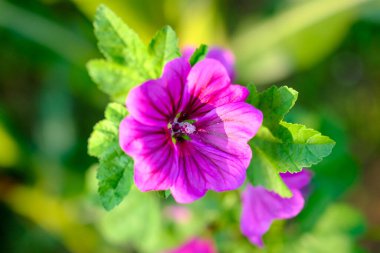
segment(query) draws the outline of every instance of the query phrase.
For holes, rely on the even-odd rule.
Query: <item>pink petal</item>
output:
[[[300,189],[306,186],[310,183],[312,177],[312,173],[310,170],[304,169],[300,172],[296,173],[291,173],[289,172],[280,174],[281,177],[285,183],[289,188],[293,188]]]
[[[199,134],[203,137],[203,141],[210,144],[222,141],[218,146],[221,148],[230,142],[237,142],[246,143],[255,136],[262,123],[263,117],[262,112],[251,105],[243,102],[235,102],[237,103],[232,103],[221,106],[214,109],[202,117],[195,123]]]
[[[175,109],[173,109],[175,115],[178,113],[183,111],[188,102],[189,98],[188,90],[186,80],[186,78],[190,71],[191,67],[187,60],[183,58],[179,58],[171,61],[165,65],[164,72],[162,78],[162,83],[166,89],[169,95],[170,100],[172,105]]]
[[[244,143],[240,143],[240,147],[237,143],[228,142],[227,146],[222,148],[215,146],[206,145],[201,142],[197,142],[196,144],[198,152],[194,151],[195,157],[200,165],[204,177],[207,183],[207,187],[208,189],[220,192],[222,191],[233,190],[239,187],[243,184],[246,177],[246,172],[251,156],[251,151],[248,144]],[[240,153],[233,153],[238,152]]]
[[[135,162],[134,169],[135,184],[141,191],[156,190],[163,190],[169,188],[178,175],[177,158],[176,152],[167,129],[160,127],[148,126],[141,123],[128,116],[120,123],[119,132],[120,147],[129,155],[133,157]]]
[[[261,238],[269,229],[273,221],[277,219],[286,219],[294,217],[301,211],[304,205],[304,200],[302,195],[299,190],[294,189],[292,190],[293,196],[290,198],[284,198],[272,192],[267,191],[265,188],[259,186],[255,187],[248,185],[242,196],[243,206],[242,210],[241,225],[242,233],[250,239],[252,239],[251,242],[259,246],[262,246]]]
[[[126,105],[129,112],[132,117],[143,124],[155,126],[167,126],[168,122],[179,112],[183,110],[183,106],[188,103],[188,96],[185,79],[190,70],[190,65],[184,58],[178,58],[168,63],[165,67],[162,78],[155,80],[150,80],[132,89],[128,95]]]
[[[253,234],[248,237],[248,238],[252,244],[256,245],[261,248],[264,247],[263,238],[262,240],[262,235],[257,235]]]
[[[279,195],[273,192],[271,192],[260,186],[256,186],[248,185],[242,196],[242,213],[240,226],[243,234],[254,244],[260,247],[263,247],[262,237],[269,229],[273,221],[279,219],[287,219],[295,217],[303,209],[304,203],[304,198],[301,191],[310,181],[311,177],[311,172],[305,169],[298,173],[281,173],[282,178],[291,191],[293,195],[291,198],[283,198]]]
[[[144,156],[144,158],[136,159],[134,167],[134,181],[138,189],[143,192],[147,191],[156,190],[165,190],[169,189],[178,176],[178,170],[176,156],[174,153],[175,152],[173,148],[168,148],[164,147],[163,149],[152,151],[151,156]]]
[[[195,238],[190,241],[176,249],[170,251],[167,253],[216,253],[216,250],[213,242],[209,240]]]
[[[182,145],[187,145],[186,149],[182,147],[178,149],[181,150],[178,163],[180,172],[174,185],[171,189],[173,196],[178,203],[189,203],[202,197],[203,197],[208,189],[219,191],[233,190],[241,186],[245,180],[247,167],[245,161],[250,160],[251,155],[249,146],[245,143],[246,153],[240,156],[234,156],[224,150],[220,150],[214,147],[202,144],[202,142],[191,141]]]
[[[200,165],[197,159],[196,154],[196,149],[192,143],[188,142],[184,142],[182,143],[177,143],[178,149],[178,160],[179,174],[175,183],[170,189],[173,197],[179,203],[189,203],[194,201],[204,196],[207,190],[206,186],[206,182],[203,173],[203,169]]]
[[[194,117],[204,114],[218,106],[223,104],[218,101],[222,99],[224,103],[228,103],[233,102],[226,98],[225,92],[230,88],[230,79],[226,70],[221,63],[215,60],[209,59],[204,59],[193,66],[187,78],[188,84],[188,90],[191,97],[188,110]]]
[[[178,203],[189,203],[204,196],[207,190],[223,191],[236,189],[243,184],[246,176],[246,169],[248,165],[245,164],[247,160],[250,160],[251,154],[249,147],[246,143],[245,146],[246,152],[237,156],[229,153],[227,149],[221,150],[216,147],[206,145],[199,140],[195,139],[178,144],[178,149],[179,157],[178,164],[180,172],[174,185],[171,189],[172,195]],[[237,149],[236,145],[234,148]]]
[[[230,50],[219,47],[211,47],[208,52],[206,57],[208,58],[217,60],[223,64],[223,65],[226,69],[231,80],[234,80],[235,76],[235,70],[234,72],[235,64],[235,59],[234,55]]]
[[[234,66],[235,64],[235,58],[232,52],[230,50],[220,47],[214,46],[209,48],[206,58],[213,59],[219,61],[225,68],[231,80],[234,80],[235,76]],[[195,51],[195,47],[188,46],[182,49],[182,56],[185,58],[189,60],[194,52]]]
[[[213,93],[218,92],[222,90],[227,87],[230,83],[230,79],[225,69],[221,63],[215,60],[211,59],[204,59],[193,66],[187,78],[189,91],[192,95],[201,99],[201,102],[208,102],[208,101],[202,101],[202,98],[206,99]]]
[[[249,92],[247,88],[243,86],[239,85],[235,85],[231,84],[229,87],[222,91],[214,101],[214,106],[220,106],[224,105],[228,103],[240,102],[244,102],[248,96]]]
[[[175,222],[179,224],[186,224],[190,222],[192,217],[192,213],[189,208],[185,206],[173,205],[168,205],[170,206],[165,206],[163,211],[166,218]]]
[[[184,46],[186,47],[182,48],[181,53],[182,53],[182,57],[183,57],[188,60],[189,60],[195,51],[196,48],[193,46]]]
[[[178,144],[180,173],[176,183],[172,189],[173,195],[177,202],[186,203],[193,201],[203,196],[207,189],[218,191],[232,190],[241,186],[245,179],[246,175],[246,170],[250,162],[252,153],[250,148],[247,143],[256,133],[262,122],[262,113],[251,105],[241,102],[224,105],[211,111],[201,118],[195,123],[197,130],[196,134],[190,136],[191,140]]]

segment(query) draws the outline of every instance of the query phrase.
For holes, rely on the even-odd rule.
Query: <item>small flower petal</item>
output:
[[[164,210],[164,216],[168,219],[175,222],[175,223],[182,224],[187,224],[191,222],[192,215],[193,215],[189,208],[185,207],[187,206],[170,205],[169,206],[165,206],[163,212]]]
[[[240,227],[243,234],[254,244],[260,247],[263,247],[262,237],[269,229],[273,221],[279,219],[287,219],[295,217],[303,209],[304,203],[304,198],[301,192],[302,188],[311,180],[307,175],[311,175],[309,171],[303,170],[303,172],[291,174],[286,173],[282,174],[287,180],[284,180],[287,185],[292,192],[293,196],[290,198],[284,198],[273,192],[268,191],[264,187],[248,185],[242,195],[242,211]]]
[[[287,219],[295,216],[302,210],[304,202],[302,195],[298,190],[293,191],[293,197],[288,199],[282,198],[278,195],[268,191],[262,187],[255,187],[248,185],[242,197],[243,202],[241,227],[242,233],[250,239],[254,237],[255,241],[268,231],[270,226],[275,219]]]
[[[207,55],[206,53],[206,58],[213,59],[219,61],[225,68],[231,80],[234,80],[235,76],[235,73],[234,69],[235,65],[235,58],[233,54],[230,50],[216,46],[214,46],[209,48]],[[194,52],[196,47],[192,47],[188,46],[190,47],[185,47],[182,51],[182,53],[183,57],[189,60]]]
[[[310,170],[304,169],[300,172],[296,173],[285,172],[287,173],[281,173],[280,175],[283,180],[288,187],[290,188],[301,189],[306,186],[310,183],[312,177],[312,173]]]
[[[170,251],[167,253],[216,253],[216,250],[214,244],[211,240],[202,239],[198,238],[194,238],[185,244],[176,249]]]
[[[223,64],[223,65],[226,69],[231,80],[235,80],[235,70],[234,72],[235,64],[235,58],[233,53],[229,50],[219,47],[211,47],[206,56],[208,58],[217,60]]]

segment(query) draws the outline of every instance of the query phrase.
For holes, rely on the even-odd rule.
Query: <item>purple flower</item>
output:
[[[170,253],[216,253],[216,250],[214,245],[212,241],[203,239],[195,238],[185,244],[174,250],[167,252]]]
[[[168,63],[165,67],[162,77],[156,80],[150,80],[131,90],[127,98],[126,105],[130,114],[121,123],[119,128],[121,148],[134,159],[134,182],[141,191],[160,190],[170,189],[175,200],[180,203],[189,203],[204,196],[207,190],[222,191],[237,189],[244,182],[246,175],[246,169],[250,163],[252,152],[247,142],[255,135],[262,122],[262,114],[259,110],[244,102],[249,93],[245,87],[231,84],[229,76],[222,64],[212,59],[204,59],[191,67],[188,61],[184,58],[178,58]]]
[[[287,219],[295,217],[303,209],[304,203],[304,198],[301,191],[310,181],[312,175],[310,171],[305,169],[300,172],[292,174],[290,173],[282,173],[281,176],[285,183],[294,195],[290,198],[284,198],[273,192],[271,192],[260,186],[255,187],[249,184],[242,195],[242,211],[241,222],[240,224],[242,233],[254,244],[260,247],[263,247],[262,237],[269,229],[273,221],[279,219]]]
[[[206,55],[206,58],[213,59],[214,59],[220,62],[226,69],[231,80],[233,81],[235,78],[235,69],[234,71],[235,63],[235,59],[234,55],[230,50],[223,48],[215,46],[210,48]],[[195,47],[187,46],[189,47],[185,47],[182,51],[182,54],[186,59],[190,59],[195,50]]]

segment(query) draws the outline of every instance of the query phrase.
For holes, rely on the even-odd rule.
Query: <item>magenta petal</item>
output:
[[[235,64],[235,58],[232,52],[229,50],[218,47],[211,47],[206,56],[208,58],[217,60],[223,64],[223,65],[226,69],[231,80],[234,80],[235,76],[235,70],[234,72]]]
[[[178,144],[179,160],[179,167],[182,168],[176,184],[172,189],[173,196],[179,203],[187,203],[203,196],[207,189],[218,191],[223,191],[235,189],[241,186],[245,179],[246,175],[246,170],[250,162],[252,153],[250,148],[247,143],[256,133],[262,122],[262,113],[251,105],[241,102],[221,106],[211,111],[196,122],[197,134],[191,135],[191,141]]]
[[[180,169],[179,175],[174,185],[171,189],[172,194],[176,201],[180,203],[189,203],[204,196],[208,189],[219,191],[233,190],[241,186],[245,179],[247,165],[251,157],[251,151],[247,143],[241,143],[240,147],[236,144],[232,144],[227,149],[225,146],[223,150],[213,146],[205,144],[199,139],[194,136],[195,139],[185,143],[181,143],[178,147],[179,156],[178,165]],[[239,149],[240,154],[231,153]]]
[[[187,88],[186,78],[190,71],[191,67],[188,61],[184,58],[178,58],[173,60],[166,64],[164,70],[162,78],[161,77],[162,82],[161,84],[165,87],[167,92],[169,96],[170,102],[173,108],[172,112],[176,114],[184,110],[184,108],[187,104],[189,100],[189,94]]]
[[[216,250],[214,245],[212,241],[203,239],[195,238],[183,245],[178,248],[168,252],[169,253],[216,253]]]
[[[215,46],[209,48],[206,58],[213,59],[219,61],[225,68],[231,80],[234,80],[235,76],[234,66],[235,64],[235,58],[233,54],[230,50]],[[189,46],[182,49],[182,56],[188,60],[190,59],[195,50],[195,47],[191,47]]]
[[[284,198],[272,192],[267,191],[264,187],[255,187],[248,185],[242,196],[242,206],[241,227],[242,233],[250,239],[254,244],[261,241],[261,236],[268,231],[273,221],[279,219],[286,219],[294,217],[302,210],[304,203],[303,197],[299,190],[292,190],[293,196],[290,198]],[[263,246],[259,242],[258,246]]]
[[[168,136],[165,127],[144,125],[130,116],[128,116],[120,123],[119,130],[119,140],[120,146],[124,152],[133,157],[141,156],[149,152],[153,149],[157,149],[162,146],[168,142]]]
[[[168,63],[165,67],[162,78],[155,80],[150,80],[132,89],[128,95],[126,103],[127,108],[131,116],[138,121],[146,125],[161,126],[167,126],[168,122],[173,119],[173,115],[176,115],[187,102],[189,98],[186,87],[186,77],[191,68],[189,64],[184,58],[178,58]]]
[[[279,219],[287,219],[295,217],[303,209],[304,203],[304,198],[301,191],[310,181],[311,177],[310,171],[304,169],[302,172],[290,174],[291,173],[282,173],[281,176],[286,184],[294,195],[290,198],[284,198],[273,192],[271,192],[260,186],[255,187],[249,184],[242,195],[242,209],[241,222],[240,224],[242,232],[252,243],[260,247],[263,247],[262,237],[269,229],[273,221]]]
[[[161,190],[168,189],[176,178],[178,174],[178,170],[175,151],[170,136],[164,128],[149,126],[142,124],[129,116],[120,123],[119,132],[120,147],[129,155],[133,157],[135,162],[134,167],[135,169],[134,174],[136,186],[142,191],[155,190]]]
[[[206,99],[215,92],[220,91],[227,87],[230,83],[230,79],[225,69],[221,63],[215,60],[211,59],[205,59],[195,64],[189,73],[187,80],[188,81],[189,93],[194,96],[200,98],[201,102],[208,102],[210,101],[203,101],[202,98]]]
[[[260,126],[262,121],[262,113],[251,105],[241,102],[237,103],[233,103],[218,107],[198,120],[196,124],[198,131],[197,135],[192,137],[195,139],[192,141],[197,148],[193,153],[198,153],[196,157],[203,168],[204,176],[207,182],[208,188],[217,191],[224,191],[238,188],[244,181],[246,174],[246,170],[250,162],[252,154],[251,149],[247,143],[256,133]]]
[[[169,189],[173,183],[176,179],[178,175],[177,163],[172,149],[163,148],[162,150],[156,151],[149,157],[145,156],[144,159],[139,159],[135,162],[134,171],[134,181],[137,187],[140,191],[163,190]]]
[[[204,196],[207,190],[206,185],[206,181],[203,174],[203,169],[197,158],[196,153],[196,149],[193,144],[188,142],[178,144],[178,157],[179,174],[175,183],[170,189],[173,197],[179,203],[189,203],[200,198]]]
[[[251,105],[243,102],[237,102],[224,105],[216,108],[200,118],[196,124],[199,133],[207,143],[212,144],[224,139],[224,143],[218,145],[221,149],[227,142],[237,142],[246,143],[255,136],[262,123],[263,117],[262,112]]]
[[[280,174],[281,177],[285,183],[289,188],[293,188],[300,189],[306,186],[310,183],[312,177],[312,173],[310,170],[304,169],[300,172],[296,173],[291,173],[289,172]]]
[[[241,143],[240,148],[236,143],[230,144],[222,149],[215,146],[204,145],[200,142],[196,145],[203,151],[198,151],[196,158],[198,159],[202,167],[203,175],[207,183],[207,188],[218,192],[230,190],[233,190],[239,187],[243,184],[246,177],[246,170],[251,158],[251,151],[248,144]],[[234,154],[235,151],[240,153]]]
[[[178,145],[179,158],[178,165],[180,169],[179,175],[173,187],[171,188],[172,194],[176,201],[180,203],[189,203],[204,196],[208,189],[219,191],[233,190],[242,185],[246,176],[246,169],[251,158],[251,151],[248,144],[244,143],[232,143],[222,148],[206,144],[196,136],[192,136],[195,138],[190,141]]]
[[[218,106],[224,105],[228,103],[243,102],[248,98],[249,92],[247,88],[243,86],[239,85],[230,85],[230,86],[220,93],[216,98],[213,103],[213,105],[217,107]]]
[[[187,79],[188,83],[188,91],[191,97],[191,101],[188,103],[191,107],[191,111],[192,115],[197,115],[201,113],[200,111],[201,109],[202,113],[207,112],[219,105],[218,101],[221,93],[230,87],[230,79],[225,69],[221,63],[215,60],[209,59],[205,59],[194,65],[189,74]]]
[[[177,203],[186,204],[191,203],[201,198],[206,194],[207,190],[203,184],[203,189],[197,189],[196,186],[189,182],[190,179],[184,179],[183,176],[184,175],[183,170],[181,170],[177,181],[174,186],[171,187],[170,190],[173,197]]]
[[[191,70],[188,77],[188,87],[191,98],[190,104],[191,106],[191,114],[193,118],[201,117],[201,116],[215,108],[226,104],[238,102],[244,102],[249,95],[249,91],[244,87],[240,85],[231,85],[230,80],[226,71],[222,64],[217,61],[210,59],[205,59],[205,60],[198,62]]]
[[[193,46],[184,46],[186,47],[182,48],[181,53],[182,53],[182,57],[183,57],[188,60],[189,60],[195,51],[196,48]]]
[[[262,235],[259,235],[251,234],[248,238],[252,244],[253,244],[261,248],[264,247],[263,238],[262,240]]]
[[[126,103],[127,108],[131,116],[136,120],[145,125],[158,126],[165,127],[170,118],[171,112],[171,106],[169,102],[168,95],[164,88],[163,88],[161,84],[161,80],[150,80],[139,86],[134,88],[129,92]]]

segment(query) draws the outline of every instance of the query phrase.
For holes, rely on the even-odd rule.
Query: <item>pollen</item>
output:
[[[172,122],[168,124],[168,128],[170,131],[173,139],[181,141],[186,140],[191,140],[190,135],[196,132],[196,126],[191,123],[196,122],[192,120],[181,121],[183,122],[178,122],[178,120],[176,117],[175,120]]]
[[[192,124],[188,122],[183,122],[179,123],[181,129],[183,133],[188,134],[192,134],[196,131],[196,127]]]

